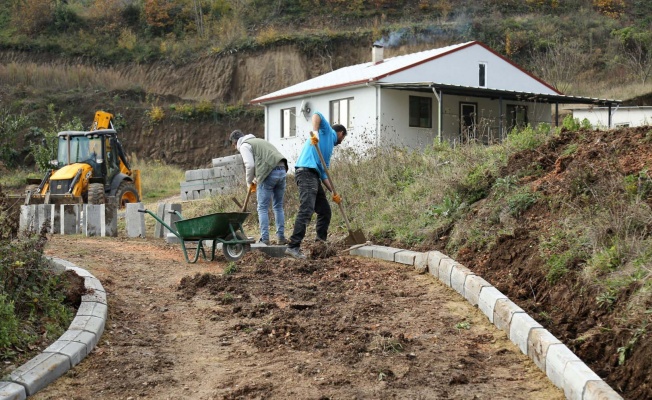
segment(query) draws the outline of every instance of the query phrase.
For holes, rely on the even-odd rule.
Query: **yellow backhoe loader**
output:
[[[87,131],[64,131],[58,133],[58,150],[57,159],[52,162],[54,169],[48,171],[42,179],[28,179],[28,185],[25,192],[25,204],[104,204],[108,196],[117,197],[121,209],[127,203],[140,202],[141,196],[140,170],[131,169],[112,123],[113,115],[103,111],[97,111],[91,129]]]

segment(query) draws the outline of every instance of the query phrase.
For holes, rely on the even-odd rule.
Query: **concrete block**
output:
[[[192,181],[180,182],[180,186],[182,191],[190,192],[189,191],[204,189],[204,182],[203,178],[198,180]]]
[[[105,208],[104,204],[96,205],[98,204],[84,204],[83,207],[84,218],[84,222],[82,232],[86,236],[104,236],[105,232],[104,226],[105,216],[104,212]]]
[[[452,268],[450,277],[451,281],[451,287],[463,296],[465,296],[465,282],[468,276],[475,275],[471,270],[464,266],[460,264],[456,263]]]
[[[32,205],[21,205],[19,221],[19,228],[20,232],[27,232],[35,230],[35,207]]]
[[[60,207],[61,229],[61,234],[80,234],[80,223],[81,205],[77,204],[61,204]]]
[[[180,214],[182,213],[182,205],[178,203],[166,203],[165,205],[164,212],[162,220],[169,226],[176,229],[175,223],[181,219],[178,214],[171,212],[175,211]],[[167,235],[171,231],[163,226],[163,234],[167,236]]]
[[[145,208],[142,203],[138,202],[139,203],[130,203],[126,204],[126,214],[125,216],[127,236],[130,237],[140,237],[144,238],[146,235],[146,230],[144,218],[145,214],[137,211],[141,209]]]
[[[96,302],[104,304],[107,304],[106,293],[102,291],[90,291],[90,292],[83,295],[82,296],[82,302],[86,301],[89,302]]]
[[[180,192],[180,196],[182,201],[187,201],[188,199],[187,192],[182,190]]]
[[[0,382],[0,399],[5,400],[22,400],[26,399],[27,395],[24,387],[16,383],[3,381],[5,382]]]
[[[582,362],[568,347],[561,343],[559,344],[554,344],[549,346],[546,358],[546,374],[552,383],[563,390],[564,388],[564,370],[569,362]]]
[[[528,342],[532,329],[542,328],[541,324],[540,324],[526,313],[518,313],[518,312],[513,315],[510,326],[509,335],[510,340],[519,347],[523,354],[528,354]]]
[[[106,198],[105,208],[104,215],[104,231],[103,236],[112,237],[117,237],[118,233],[118,229],[117,225],[118,219],[118,212],[119,206],[117,197],[112,196]]]
[[[570,400],[583,400],[584,389],[588,381],[597,381],[602,379],[594,372],[582,361],[572,361],[566,364],[564,371],[564,387],[563,387],[566,398]]]
[[[438,276],[439,280],[448,286],[451,286],[451,274],[453,267],[457,262],[452,259],[448,258],[444,258],[440,260],[438,268]]]
[[[428,254],[427,252],[425,253],[417,253],[415,256],[413,265],[416,272],[421,273],[429,272],[427,260],[428,262]]]
[[[398,263],[408,265],[412,265],[413,267],[415,260],[416,256],[421,253],[416,252],[407,250],[402,250],[398,252],[394,255],[395,260],[394,261]]]
[[[539,369],[546,372],[546,358],[549,347],[554,344],[559,344],[562,342],[559,340],[547,330],[542,328],[535,328],[530,331],[528,342],[527,354],[539,368]]]
[[[71,263],[67,262],[62,265],[65,265],[66,270],[72,270],[79,276],[84,278],[89,277],[94,277],[91,273]],[[56,261],[60,262],[61,261],[66,261],[64,260],[59,259]]]
[[[351,255],[367,257],[372,258],[373,256],[373,252],[375,247],[378,247],[375,245],[370,245],[368,246],[363,246],[359,248],[353,250],[349,252]]]
[[[88,276],[90,277],[84,277],[84,283],[85,287],[87,290],[100,291],[105,292],[105,291],[101,283],[98,279],[93,276]]]
[[[439,251],[430,251],[426,254],[428,254],[428,259],[427,263],[429,272],[435,277],[439,278],[439,265],[442,259],[451,259]]]
[[[156,221],[154,231],[154,238],[164,238],[165,236],[164,228],[162,224],[160,222]],[[157,209],[156,214],[162,221],[164,218],[166,203],[158,203],[157,205]]]
[[[52,211],[50,219],[51,233],[56,234],[60,234],[61,232],[61,210],[60,206],[52,205]]]
[[[525,313],[525,311],[519,307],[509,299],[501,299],[496,302],[494,309],[494,317],[493,322],[495,326],[499,329],[505,331],[509,336],[510,332],[510,327],[514,314],[519,313]]]
[[[171,244],[180,244],[181,242],[181,241],[175,234],[171,233],[167,233],[166,236],[166,243]]]
[[[585,386],[584,391],[584,400],[622,400],[623,398],[612,388],[608,384],[602,380],[597,381],[588,381]]]
[[[479,301],[480,291],[481,293],[482,288],[492,286],[492,285],[482,278],[476,275],[472,274],[467,276],[464,285],[464,297],[468,300],[471,305],[477,306]]]
[[[103,333],[106,320],[92,316],[76,316],[71,323],[68,329],[73,330],[81,330],[93,333],[99,338]]]
[[[481,288],[478,304],[478,308],[486,315],[490,322],[494,323],[494,312],[495,306],[498,300],[509,299],[504,295],[499,290],[492,286],[491,286]]]
[[[204,169],[198,169],[194,170],[187,170],[185,173],[185,181],[189,183],[189,182],[196,181],[203,181],[204,175]]]
[[[70,367],[70,362],[67,356],[54,353],[41,353],[30,360],[26,363],[19,367],[10,374],[9,380],[24,386],[26,391],[27,396],[31,396],[64,374]]]
[[[212,165],[213,167],[217,167],[225,165],[236,164],[243,164],[242,156],[238,154],[235,155],[217,158],[212,159]]]
[[[63,355],[68,357],[70,363],[70,367],[73,367],[78,364],[87,356],[88,352],[86,345],[78,342],[59,339],[46,348],[43,352],[46,353],[55,353]]]
[[[380,246],[376,246],[372,252],[372,257],[378,259],[394,262],[395,260],[395,254],[403,250],[402,249],[390,247]]]
[[[52,233],[52,219],[53,211],[55,206],[52,204],[39,204],[35,206],[35,228],[38,233],[45,227],[48,233]]]
[[[76,316],[94,316],[98,318],[106,319],[108,314],[108,308],[106,304],[95,302],[81,302],[81,303],[77,311]]]
[[[63,335],[59,337],[59,340],[65,340],[80,343],[86,346],[87,351],[86,352],[88,355],[94,349],[96,345],[99,340],[99,336],[94,333],[82,330],[76,330],[68,329]]]

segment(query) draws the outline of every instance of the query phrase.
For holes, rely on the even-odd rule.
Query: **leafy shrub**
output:
[[[163,109],[161,107],[157,106],[153,106],[151,109],[146,112],[151,124],[155,125],[161,122],[165,117],[165,113]]]
[[[45,233],[14,239],[5,236],[0,239],[0,353],[5,359],[16,355],[12,349],[16,347],[24,348],[40,341],[47,336],[51,339],[62,334],[74,316],[72,308],[64,304],[64,294],[65,284],[62,276],[54,273],[43,256],[43,250],[46,240]]]
[[[573,117],[572,114],[568,114],[564,118],[561,126],[569,131],[574,132],[580,129],[581,125],[579,119]]]
[[[509,214],[515,217],[519,216],[537,202],[538,198],[539,197],[537,193],[532,192],[530,188],[526,186],[513,195],[507,198],[507,205],[509,212]]]

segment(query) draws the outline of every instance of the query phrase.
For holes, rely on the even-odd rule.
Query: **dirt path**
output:
[[[235,264],[227,265],[220,256],[218,262],[186,264],[179,248],[153,239],[97,238],[53,236],[47,247],[46,254],[64,258],[90,271],[104,283],[109,303],[109,319],[98,347],[79,365],[32,398],[37,399],[373,399],[399,398],[422,399],[564,399],[563,393],[551,385],[543,373],[477,310],[453,291],[427,275],[418,275],[408,267],[361,258],[339,256],[323,251],[329,257],[304,261],[268,258],[259,252],[251,252]],[[222,275],[224,268],[238,271]]]

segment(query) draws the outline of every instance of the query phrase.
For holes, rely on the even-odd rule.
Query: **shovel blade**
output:
[[[363,233],[360,229],[356,229],[358,230],[349,230],[349,234],[345,239],[345,244],[349,246],[366,243],[367,241]]]

